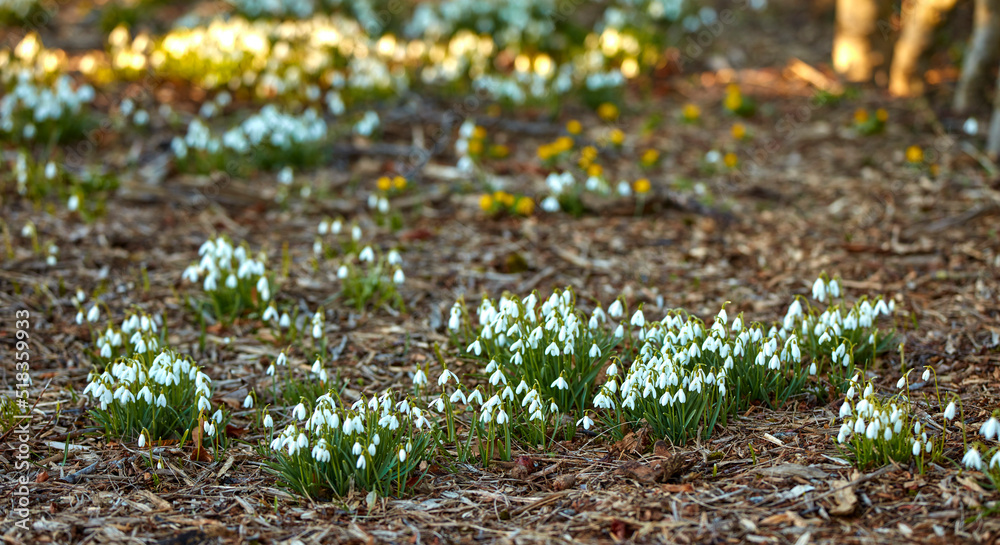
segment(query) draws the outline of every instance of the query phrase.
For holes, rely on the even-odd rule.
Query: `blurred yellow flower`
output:
[[[643,153],[640,159],[641,166],[648,167],[652,166],[659,160],[659,152],[654,149],[646,149]]]
[[[634,182],[633,187],[635,192],[641,195],[646,193],[650,191],[651,187],[650,181],[646,178],[640,178]]]
[[[598,116],[602,119],[606,121],[611,121],[617,118],[619,114],[618,107],[611,103],[603,103],[598,107],[597,112]]]
[[[509,148],[505,145],[501,144],[497,144],[490,147],[489,153],[492,157],[501,159],[507,157],[509,154]]]
[[[587,170],[588,176],[595,177],[600,177],[603,173],[603,168],[601,165],[593,164],[588,167]]]
[[[747,131],[745,125],[741,123],[734,123],[731,129],[731,133],[734,138],[738,140],[741,140],[745,138],[747,134]]]
[[[377,187],[380,191],[388,191],[391,187],[391,182],[390,178],[386,176],[383,176],[378,178],[376,183]]]
[[[733,93],[727,93],[724,103],[725,108],[729,110],[734,112],[740,109],[743,103],[743,98],[737,87],[737,91]]]
[[[509,207],[513,205],[515,201],[514,196],[504,191],[496,191],[493,195],[493,199],[498,202],[505,206]]]
[[[907,148],[906,153],[906,157],[907,161],[913,164],[921,163],[924,159],[924,155],[922,149],[916,145],[912,145]]]
[[[555,149],[557,154],[572,149],[574,145],[573,139],[567,136],[562,136],[557,139],[554,144]]]
[[[405,189],[407,185],[407,181],[405,177],[396,175],[393,179],[393,185],[397,190],[401,190]]]
[[[566,131],[573,135],[579,135],[582,131],[582,124],[577,120],[574,119],[569,121],[566,125]]]
[[[738,157],[734,152],[730,152],[725,155],[723,160],[725,165],[729,168],[735,168],[739,162]]]
[[[487,132],[485,128],[481,126],[476,126],[473,131],[472,137],[475,139],[481,140],[486,138]]]
[[[616,146],[620,146],[624,142],[625,136],[624,132],[619,129],[613,129],[610,134],[610,139],[612,143]]]
[[[696,105],[692,103],[689,103],[684,106],[682,113],[682,116],[685,121],[690,122],[694,122],[699,120],[701,115],[700,108]]]
[[[858,108],[854,113],[854,121],[858,124],[862,124],[866,123],[869,119],[869,114],[867,110],[863,108]]]
[[[483,149],[483,145],[482,141],[477,139],[473,139],[468,142],[468,151],[470,155],[476,156],[482,153]]]
[[[881,108],[876,111],[876,118],[878,121],[883,123],[887,122],[889,115],[886,109]]]
[[[525,196],[521,196],[517,201],[515,208],[515,212],[523,216],[529,216],[533,213],[535,205],[534,201],[530,198]]]
[[[587,159],[592,160],[596,158],[598,154],[598,150],[593,146],[585,146],[581,151],[581,156]]]
[[[485,194],[480,197],[479,204],[480,208],[485,212],[491,212],[493,208],[494,204],[494,200],[492,196],[488,194]]]

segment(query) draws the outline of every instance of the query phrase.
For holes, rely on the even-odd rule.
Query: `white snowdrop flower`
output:
[[[157,397],[155,405],[158,407],[163,408],[161,407],[166,407],[167,403],[167,401],[164,394],[162,393]]]
[[[351,232],[351,236],[352,240],[356,242],[360,240],[362,233],[360,226],[356,225],[352,225]]]
[[[211,406],[209,400],[203,396],[199,398],[197,405],[199,410],[206,411],[210,410]]]
[[[444,369],[438,379],[437,383],[440,387],[446,385],[449,381],[453,379],[458,383],[458,377],[454,373],[447,369]]]
[[[340,265],[337,270],[336,274],[338,278],[342,280],[347,278],[349,275],[349,268],[345,265]]]
[[[902,389],[906,384],[906,377],[904,376],[897,381],[896,385],[897,389]]]
[[[541,201],[540,206],[546,212],[553,213],[558,212],[561,208],[560,204],[556,196],[550,195]]]
[[[826,285],[822,278],[817,278],[813,285],[812,290],[812,295],[814,299],[821,302],[825,302],[827,299]]]
[[[368,445],[368,450],[367,448],[369,454],[374,457],[377,451],[377,446],[373,443]]]
[[[229,289],[235,289],[237,286],[237,277],[233,274],[229,274],[225,282],[225,286]]]
[[[992,469],[1000,467],[1000,450],[998,450],[991,459],[989,463],[989,468]]]
[[[314,339],[318,339],[322,337],[323,330],[322,327],[322,322],[317,322],[312,323],[312,329],[311,334]]]
[[[817,375],[818,369],[817,370],[817,365],[815,361],[814,361],[810,363],[809,372],[810,376],[814,376]]]
[[[865,433],[866,429],[866,424],[863,418],[859,417],[855,423],[854,428],[854,433],[858,434]]]
[[[413,384],[417,386],[423,386],[427,385],[428,381],[427,377],[423,370],[418,368],[413,378]]]
[[[616,319],[620,318],[623,314],[624,310],[620,299],[616,299],[609,307],[608,311],[608,315]]]
[[[834,298],[838,298],[841,294],[840,283],[836,279],[832,279],[827,285],[827,290],[830,296]]]
[[[291,324],[291,320],[289,314],[287,313],[283,313],[279,321],[279,326],[283,329],[288,329]]]
[[[922,380],[926,382],[927,381],[931,378],[931,370],[930,368],[926,368],[922,374],[921,376]]]
[[[84,314],[82,311],[78,311],[75,317],[75,321],[77,325],[82,325],[84,321]]]
[[[608,368],[606,372],[606,375],[610,377],[611,376],[616,376],[617,374],[617,367],[615,363],[612,363]]]
[[[78,195],[74,194],[69,197],[68,201],[67,206],[70,211],[74,211],[78,210],[80,201]]]
[[[552,388],[557,388],[560,390],[564,390],[569,389],[569,385],[565,379],[561,374],[550,386]]]
[[[248,394],[245,398],[244,402],[243,403],[243,407],[247,409],[253,408],[254,404],[254,400],[252,396],[253,395]]]
[[[877,436],[879,429],[879,422],[877,419],[873,419],[868,425],[865,431],[865,436],[869,439],[874,440]]]
[[[623,327],[620,323],[614,332],[614,336],[617,338],[621,338],[624,337],[624,329]]]
[[[274,376],[276,371],[276,366],[272,363],[266,370],[266,374],[269,376]]]
[[[991,417],[986,423],[984,423],[978,432],[988,440],[991,440],[1000,435],[1000,422],[995,417]]]
[[[392,279],[394,283],[398,285],[403,284],[405,280],[405,276],[401,268],[397,268],[394,273]]]
[[[374,262],[374,252],[371,246],[367,246],[361,250],[361,251],[358,255],[359,261],[364,262]]]
[[[482,354],[482,350],[481,345],[479,339],[478,339],[468,346],[466,352],[469,353],[473,353],[477,356],[480,356]]]
[[[945,419],[950,421],[955,418],[957,408],[953,400],[947,405],[943,415]]]
[[[560,350],[557,344],[553,341],[547,347],[544,353],[546,356],[559,357],[560,355]]]
[[[867,398],[871,396],[873,392],[873,386],[872,384],[868,384],[864,390],[862,396],[862,397]]]
[[[884,432],[883,436],[886,441],[887,441],[891,440],[893,436],[893,432],[892,428],[887,427]]]
[[[595,342],[591,347],[587,355],[591,358],[598,358],[601,356],[601,352]]]
[[[448,399],[452,403],[458,403],[467,404],[467,400],[465,394],[460,390],[455,390]]]
[[[594,424],[594,422],[589,416],[585,414],[583,418],[577,421],[576,425],[578,426],[582,424],[585,430],[589,430]]]
[[[642,328],[645,324],[645,319],[641,309],[638,309],[633,315],[630,322],[633,326]]]
[[[362,454],[364,447],[359,443],[361,442],[355,442],[352,448],[352,453],[353,455],[358,456]]]
[[[224,417],[222,412],[221,409],[217,409],[217,411],[212,415],[212,419],[219,423],[221,423]]]
[[[506,424],[509,420],[508,415],[505,410],[501,408],[497,414],[496,421],[498,425],[502,425]]]
[[[392,248],[389,252],[387,256],[387,262],[391,265],[401,265],[402,261],[401,256],[398,250]]]
[[[921,442],[919,440],[915,440],[912,446],[912,456],[916,456],[920,455],[922,448]]]
[[[366,460],[364,456],[359,456],[359,457],[356,464],[356,469],[365,469],[366,467]]]
[[[215,435],[216,429],[215,425],[210,421],[205,421],[203,427],[204,431],[207,436],[212,437]]]
[[[291,167],[285,165],[279,172],[277,176],[277,180],[280,184],[285,185],[291,185],[293,181],[293,172]]]
[[[299,403],[293,410],[293,414],[297,419],[301,421],[306,419],[306,409],[303,403]]]
[[[982,459],[976,447],[974,446],[967,451],[962,460],[962,463],[969,469],[982,470],[983,464]]]
[[[481,405],[483,404],[483,400],[481,391],[478,388],[472,392],[468,397],[468,403],[475,402]]]
[[[406,461],[407,455],[405,448],[400,448],[398,454],[398,458],[401,464],[402,463]]]
[[[217,290],[217,279],[214,270],[206,276],[203,286],[204,291],[211,292]]]
[[[138,447],[140,448],[144,448],[146,443],[146,437],[145,430],[144,432],[140,434],[140,436],[138,440]]]
[[[506,385],[507,383],[507,378],[498,367],[495,372],[490,376],[489,383],[494,386],[501,382]]]
[[[968,135],[972,136],[978,134],[978,121],[973,117],[969,117],[963,124],[963,131]]]
[[[56,164],[50,161],[45,166],[44,174],[46,179],[50,180],[54,179],[57,173],[57,169]]]

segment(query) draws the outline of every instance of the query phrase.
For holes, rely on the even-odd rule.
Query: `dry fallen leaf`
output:
[[[848,516],[854,513],[858,504],[858,499],[851,486],[847,486],[849,481],[843,480],[833,480],[830,483],[832,489],[836,490],[833,495],[836,505],[828,511],[830,515],[839,516]]]
[[[205,422],[205,418],[202,415],[199,419],[198,424],[192,431],[192,440],[194,448],[190,458],[192,461],[205,462],[213,462],[213,457],[203,446],[203,431]]]

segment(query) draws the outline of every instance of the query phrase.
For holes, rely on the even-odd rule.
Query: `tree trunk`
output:
[[[833,59],[835,71],[844,75],[850,81],[858,82],[870,80],[875,67],[884,63],[886,47],[888,41],[889,27],[888,23],[889,2],[882,0],[836,0],[836,26],[833,47]],[[873,37],[877,31],[882,31],[881,40],[873,47]]]
[[[976,0],[974,30],[963,65],[954,100],[954,108],[957,113],[966,113],[977,103],[977,97],[981,97],[985,78],[988,67],[997,57],[997,53],[1000,48],[1000,0]]]
[[[923,80],[916,73],[920,58],[931,42],[933,31],[944,13],[952,9],[957,0],[913,0],[904,4],[900,37],[896,44],[891,67],[889,90],[894,96],[914,96],[923,93]]]

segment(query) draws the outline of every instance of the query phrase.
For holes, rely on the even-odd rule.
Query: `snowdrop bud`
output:
[[[84,321],[84,314],[82,311],[78,311],[75,318],[75,321],[77,325],[81,325]]]
[[[903,376],[897,381],[896,386],[898,389],[902,389],[905,385],[906,383],[905,378],[907,377]]]
[[[955,417],[956,411],[956,405],[952,400],[947,406],[945,410],[943,415],[945,419],[950,421]]]
[[[623,306],[620,299],[616,299],[609,307],[608,312],[609,316],[616,319],[621,317],[623,314]]]
[[[144,447],[146,443],[146,439],[145,430],[140,435],[139,439],[138,440],[138,445],[139,449]]]
[[[293,410],[293,415],[299,420],[305,420],[306,416],[306,409],[303,403],[299,403]]]
[[[243,403],[243,407],[247,409],[253,408],[254,404],[254,400],[252,396],[253,395],[248,394],[245,399]]]
[[[984,436],[988,441],[1000,435],[1000,422],[995,417],[991,417],[987,422],[982,425],[979,433]]]
[[[397,268],[394,273],[393,278],[393,282],[398,285],[403,284],[405,280],[405,276],[402,269]]]
[[[398,456],[400,463],[406,462],[405,461],[407,457],[407,453],[405,449],[404,448],[400,448],[398,454]]]
[[[98,307],[95,303],[88,312],[86,317],[88,322],[93,323],[97,322],[100,316],[100,312]]]
[[[931,372],[930,368],[926,368],[924,372],[922,373],[921,377],[924,382],[925,380],[925,382],[929,380],[931,376]]]
[[[922,446],[919,440],[915,440],[913,444],[912,449],[912,454],[913,456],[917,456],[921,453]]]

